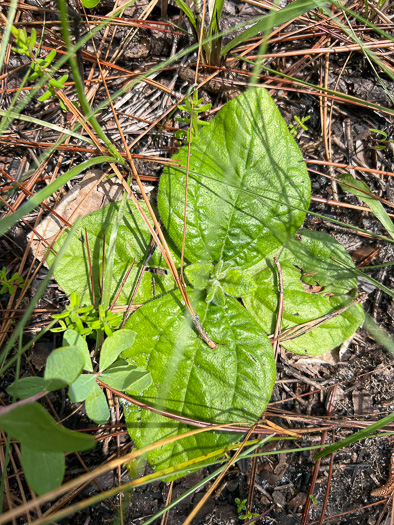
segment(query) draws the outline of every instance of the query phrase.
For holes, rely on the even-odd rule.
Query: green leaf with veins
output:
[[[70,385],[68,394],[70,399],[72,403],[82,402],[86,400],[96,388],[97,384],[96,383],[97,374],[82,374],[77,378],[75,382]]]
[[[74,236],[70,243],[66,253],[57,263],[54,275],[61,288],[70,296],[72,291],[81,296],[81,304],[92,304],[91,282],[85,237],[85,227],[87,231],[92,264],[93,281],[95,288],[95,297],[100,297],[99,284],[101,280],[104,235],[107,249],[111,232],[118,211],[119,203],[113,203],[82,218]],[[134,265],[124,285],[117,301],[118,305],[128,304],[145,259],[151,244],[151,233],[139,213],[131,202],[127,201],[125,214],[119,228],[116,244],[112,278],[109,285],[111,292],[110,297],[112,302],[134,260]],[[157,248],[148,264],[150,268],[158,269],[162,273],[155,273],[145,272],[134,301],[135,304],[140,304],[174,288],[174,280],[167,270],[167,266]],[[54,248],[57,252],[67,237],[63,234],[55,244]],[[48,258],[49,265],[53,263],[55,257],[51,252]],[[141,207],[149,218],[146,206],[141,202]],[[179,260],[176,254],[172,252],[175,263]]]
[[[35,450],[53,452],[73,452],[92,449],[96,444],[95,439],[91,436],[69,430],[59,424],[52,418],[44,407],[37,403],[25,403],[27,404],[8,407],[6,410],[0,410],[0,426],[9,436],[14,438],[22,443],[26,443],[29,447]]]
[[[224,106],[216,116],[200,132],[191,145],[187,208],[186,213],[187,223],[185,255],[191,262],[205,262],[216,264],[221,261],[231,261],[234,268],[244,269],[251,266],[289,239],[302,224],[310,198],[310,182],[301,153],[272,99],[264,89],[250,89]],[[164,224],[172,238],[178,246],[182,246],[185,185],[185,168],[167,165],[164,169],[160,182],[158,200],[159,211]],[[174,157],[183,167],[187,164],[188,147],[182,147]]]
[[[85,364],[85,357],[78,347],[71,346],[56,349],[52,351],[47,360],[44,377],[47,383],[47,390],[57,390],[73,383],[81,373]]]
[[[224,306],[209,304],[202,300],[199,293],[189,289],[188,293],[205,329],[218,345],[215,350],[209,349],[196,332],[181,302],[180,294],[171,292],[137,310],[127,321],[126,326],[137,333],[134,345],[122,355],[132,364],[151,372],[153,384],[143,392],[130,390],[130,395],[151,406],[185,416],[215,423],[244,422],[255,422],[265,409],[270,398],[275,378],[275,360],[270,342],[243,306],[233,298],[228,298]],[[197,435],[150,452],[149,459],[152,464],[165,468],[212,451],[223,445],[236,442],[240,434],[217,432]],[[129,407],[126,417],[130,434],[138,448],[163,438],[185,432],[189,429],[186,425],[145,410]]]
[[[84,364],[83,366],[84,370],[91,372],[93,371],[93,368],[88,346],[85,339],[77,332],[75,330],[69,329],[64,332],[63,337],[63,346],[76,346],[84,358]]]
[[[7,388],[7,392],[10,396],[14,396],[19,399],[26,399],[47,389],[48,383],[44,378],[35,376],[27,377],[21,378],[15,381]]]
[[[135,333],[130,330],[124,329],[116,331],[112,336],[106,338],[103,344],[100,354],[99,367],[100,371],[105,370],[116,361],[118,357],[121,353],[132,345],[135,337]]]
[[[354,267],[353,261],[341,244],[328,234],[311,230],[301,229],[283,246],[275,250],[265,259],[247,270],[246,273],[251,276],[267,266],[267,262],[275,256],[281,261],[286,261],[301,269],[303,282],[312,286],[318,285],[323,287],[325,293],[345,294],[351,291],[356,293],[357,285],[357,276],[351,269],[343,267],[337,260],[344,263],[348,266]]]
[[[315,320],[330,314],[351,303],[355,299],[357,279],[347,273],[343,280],[338,279],[338,272],[333,269],[333,261],[319,259],[319,255],[325,255],[329,248],[325,244],[327,235],[314,232],[309,245],[305,240],[307,236],[303,231],[299,239],[292,240],[286,247],[277,254],[279,258],[284,290],[283,317],[282,332],[292,327]],[[317,328],[291,340],[281,342],[283,347],[297,354],[317,355],[328,351],[340,345],[358,329],[365,319],[361,305],[354,305],[339,315],[335,315]],[[267,333],[274,333],[277,317],[279,298],[279,287],[277,270],[272,257],[267,257],[265,261],[266,267],[253,275],[258,288],[254,294],[243,298],[245,306],[251,314]],[[331,238],[332,253],[342,260],[352,261],[341,245]],[[303,265],[301,257],[294,258],[294,252],[302,253],[307,263]],[[306,258],[309,246],[313,249],[313,256]],[[312,275],[304,275],[313,268]],[[322,254],[318,251],[319,244],[322,249]],[[312,282],[307,282],[307,277],[311,278]],[[343,289],[346,282],[348,289]],[[290,245],[291,250],[286,248]]]

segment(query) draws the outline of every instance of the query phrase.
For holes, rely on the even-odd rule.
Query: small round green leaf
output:
[[[81,402],[85,401],[89,395],[95,391],[97,374],[81,374],[74,383],[71,384],[69,388],[69,396],[70,400],[74,403]]]
[[[68,329],[63,336],[63,346],[76,346],[84,357],[84,370],[91,372],[93,371],[93,368],[88,346],[85,339],[77,332],[74,330]]]
[[[82,3],[85,8],[93,8],[97,6],[100,2],[102,0],[82,0]]]
[[[131,388],[135,391],[138,390],[142,391],[151,385],[152,381],[151,374],[144,370],[139,369],[135,366],[131,365],[124,359],[120,359],[112,365],[104,372],[100,378],[102,382],[115,389],[120,391],[124,391]]]
[[[86,400],[85,404],[86,412],[89,418],[98,424],[103,424],[108,420],[110,415],[106,397],[104,393],[96,383],[93,391]]]
[[[44,376],[49,390],[56,390],[72,384],[82,372],[85,363],[85,359],[83,355],[77,347],[63,347],[52,351],[47,360]]]
[[[132,330],[122,329],[114,332],[112,336],[106,338],[103,344],[102,349],[100,355],[99,365],[100,371],[106,370],[111,364],[115,362],[121,353],[131,347],[133,343],[135,338],[135,334]]]

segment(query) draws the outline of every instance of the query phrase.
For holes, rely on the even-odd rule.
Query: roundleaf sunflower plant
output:
[[[133,303],[140,306],[128,319],[124,327],[136,333],[134,343],[120,355],[131,364],[150,373],[153,381],[145,390],[129,390],[129,395],[157,411],[144,410],[133,405],[124,405],[129,433],[138,447],[190,430],[186,424],[160,415],[161,411],[212,423],[256,422],[264,411],[271,397],[276,375],[275,358],[269,336],[274,332],[279,305],[279,277],[274,258],[279,260],[284,295],[281,345],[287,350],[302,355],[320,354],[335,348],[352,335],[363,322],[364,316],[357,298],[357,279],[352,271],[353,262],[342,246],[327,234],[300,229],[310,204],[310,182],[302,155],[275,104],[263,87],[249,90],[225,105],[207,125],[200,129],[190,145],[184,259],[187,293],[204,329],[216,344],[216,349],[209,348],[200,337],[159,251],[154,252],[146,272],[140,274],[151,245],[151,235],[139,213],[129,201],[118,229],[110,288],[113,298],[123,282],[117,304],[128,304],[135,286],[140,284]],[[90,283],[97,283],[101,270],[99,261],[103,243],[118,220],[119,204],[114,203],[83,218],[66,254],[55,269],[55,277],[66,293],[77,292],[85,305],[92,302]],[[175,164],[164,168],[159,187],[157,206],[174,259],[180,267],[185,211],[186,168],[188,149],[186,145],[174,155]],[[153,467],[167,468],[203,455],[237,441],[239,434],[219,431],[188,437],[150,452],[148,458]],[[80,236],[87,231],[93,264],[93,277],[88,276],[86,245]],[[135,263],[125,284],[124,277],[134,258]],[[64,241],[60,238],[56,251]]]

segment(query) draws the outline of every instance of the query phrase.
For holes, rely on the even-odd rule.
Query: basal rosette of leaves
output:
[[[174,414],[214,423],[255,422],[265,409],[270,398],[275,378],[275,360],[268,335],[272,334],[278,307],[278,278],[272,258],[279,257],[285,286],[284,329],[329,315],[331,319],[309,333],[284,342],[284,347],[297,353],[319,354],[340,344],[356,330],[363,320],[362,308],[358,305],[334,314],[357,296],[356,281],[351,272],[332,260],[332,255],[349,265],[353,264],[342,246],[327,235],[306,231],[296,234],[304,219],[310,197],[310,182],[301,153],[272,100],[264,89],[253,89],[230,101],[191,142],[186,216],[185,273],[189,284],[187,292],[205,330],[217,346],[213,351],[201,340],[169,275],[155,274],[157,292],[152,294],[151,275],[145,275],[134,304],[145,304],[131,315],[126,324],[136,335],[134,344],[121,355],[131,364],[152,373],[152,384],[142,392],[131,390],[129,394],[147,405]],[[119,229],[111,294],[115,293],[134,257],[137,263],[119,303],[128,300],[151,242],[149,230],[130,204]],[[158,207],[161,218],[178,254],[182,248],[187,150],[184,146],[174,157],[175,164],[165,168],[159,186]],[[208,453],[239,439],[238,433],[210,432],[187,438],[151,452],[148,457],[152,465],[166,468]],[[189,430],[186,425],[150,411],[130,406],[125,409],[129,433],[138,447]],[[55,277],[68,295],[78,286],[78,294],[84,292],[87,300],[90,296],[85,243],[77,236],[72,240],[69,259],[55,271]],[[112,205],[82,219],[79,235],[87,228],[95,267],[94,274],[99,276],[103,233],[111,230],[116,213]],[[166,268],[158,252],[148,264],[154,268]]]

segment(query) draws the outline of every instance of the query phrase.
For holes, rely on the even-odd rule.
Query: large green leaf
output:
[[[196,310],[206,331],[218,345],[215,350],[210,349],[201,339],[192,326],[183,306],[178,292],[167,294],[137,310],[125,324],[137,333],[134,345],[122,355],[132,364],[142,367],[151,372],[153,384],[141,394],[141,390],[129,391],[132,396],[141,400],[148,405],[174,413],[214,423],[245,422],[256,422],[269,401],[275,379],[275,362],[271,345],[268,339],[242,305],[236,299],[228,298],[224,306],[208,304],[189,290]],[[239,439],[239,435],[222,432],[200,434],[157,449],[148,455],[150,462],[163,468],[201,455]],[[188,430],[187,426],[149,411],[130,406],[126,412],[126,418],[130,435],[139,448],[165,437],[182,433]]]
[[[232,261],[234,267],[248,268],[286,241],[302,224],[310,197],[310,182],[301,153],[289,131],[274,102],[263,88],[249,90],[225,105],[211,122],[201,130],[191,145],[187,208],[187,231],[185,253],[190,262],[207,262]],[[185,169],[167,165],[161,178],[158,199],[159,211],[165,226],[178,247],[182,246],[185,186]],[[184,167],[187,162],[187,147],[182,147],[174,158]]]
[[[350,256],[339,242],[329,235],[325,233],[311,230],[301,229],[280,248],[272,252],[269,257],[247,270],[248,275],[253,275],[267,266],[267,262],[276,256],[282,261],[286,261],[303,270],[303,282],[312,286],[317,285],[324,287],[325,293],[345,294],[351,291],[355,292],[357,287],[357,276],[352,270],[354,264]],[[342,263],[349,268],[344,267]]]
[[[104,237],[107,250],[113,225],[116,219],[119,203],[113,203],[82,218],[66,253],[58,263],[54,275],[57,281],[66,294],[70,296],[73,291],[82,297],[82,304],[92,304],[91,283],[85,237],[85,227],[87,231],[92,264],[93,280],[95,288],[95,298],[99,297],[99,282],[101,281],[102,267],[103,241]],[[138,279],[140,271],[150,247],[151,235],[144,221],[132,203],[128,201],[126,205],[126,212],[118,230],[113,271],[110,286],[110,296],[112,301],[122,284],[127,272],[135,259],[134,265],[117,301],[118,305],[127,304]],[[164,274],[145,272],[138,290],[134,303],[138,304],[146,301],[174,287],[172,276],[166,272],[166,266],[160,252],[157,248],[149,263],[149,267],[162,269]],[[55,245],[55,250],[58,251],[66,236],[62,235]],[[51,253],[48,259],[50,265],[53,261],[55,256]],[[146,206],[141,204],[145,212],[149,216]]]
[[[319,319],[326,315],[331,314],[350,303],[355,298],[357,279],[349,272],[342,277],[343,268],[339,273],[334,261],[330,260],[331,255],[346,261],[354,267],[350,258],[341,245],[327,235],[314,232],[301,231],[297,239],[293,239],[281,250],[276,254],[279,258],[284,290],[283,317],[282,331],[298,325]],[[283,347],[295,353],[315,355],[329,351],[342,343],[356,331],[363,321],[364,315],[361,305],[353,305],[342,313],[334,316],[313,330],[290,340],[281,342]],[[273,333],[277,319],[279,298],[279,287],[277,270],[272,257],[266,257],[265,268],[261,268],[254,276],[258,288],[254,293],[243,298],[246,307],[266,333]],[[326,245],[328,238],[330,242]]]
[[[26,479],[30,487],[39,495],[45,494],[61,485],[64,476],[65,468],[65,460],[64,453],[60,452],[55,452],[39,451],[32,449],[25,444],[22,444],[21,451],[21,462]]]

